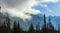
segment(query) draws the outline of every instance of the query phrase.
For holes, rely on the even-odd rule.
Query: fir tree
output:
[[[16,29],[17,31],[17,26],[16,21],[14,21],[13,28],[13,33],[17,33],[17,32]]]
[[[31,23],[31,27],[30,25],[28,33],[34,33],[35,32],[34,29],[33,25]]]

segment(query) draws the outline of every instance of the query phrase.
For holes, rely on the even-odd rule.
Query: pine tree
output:
[[[20,25],[18,21],[17,28],[18,33],[20,33]]]
[[[44,33],[46,33],[46,17],[44,13]]]
[[[38,22],[38,24],[36,26],[36,33],[40,33],[40,22]]]
[[[22,30],[18,21],[17,28],[17,33],[22,33]]]
[[[53,30],[54,30],[54,27],[51,22],[51,19],[49,17],[49,28]]]
[[[13,33],[17,33],[17,32],[16,29],[17,31],[17,26],[16,21],[14,21],[13,28]]]
[[[6,28],[7,30],[6,26],[5,21],[2,25],[1,31],[3,32],[0,33],[7,33],[7,32]]]
[[[13,25],[13,33],[23,33],[23,31],[20,26],[20,25],[19,21],[17,24],[16,22],[16,20]]]
[[[34,33],[35,32],[34,29],[33,25],[31,23],[31,27],[30,25],[28,33]]]
[[[0,19],[0,29],[1,27],[1,17]],[[1,7],[0,6],[0,11],[1,11]],[[1,12],[0,13],[0,18],[1,16]]]
[[[7,33],[10,33],[10,20],[8,16],[7,15],[5,23],[7,28]]]
[[[42,33],[46,33],[46,17],[44,13],[44,24],[41,31]]]
[[[1,6],[0,8],[0,27],[1,25]]]
[[[54,33],[54,26],[52,25],[50,17],[49,18],[49,29],[51,33]]]

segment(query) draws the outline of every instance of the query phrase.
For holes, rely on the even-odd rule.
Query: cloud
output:
[[[37,0],[39,1],[39,5],[43,7],[48,7],[48,5],[43,3],[58,3],[60,1],[58,0]]]
[[[56,3],[60,1],[58,0],[38,0],[41,2],[47,2]]]
[[[22,18],[24,20],[29,19],[29,20],[33,17],[29,15],[32,14],[36,14],[41,13],[40,10],[32,9],[33,6],[38,5],[40,4],[40,6],[47,7],[45,8],[49,7],[45,4],[42,4],[42,3],[46,2],[50,2],[55,3],[59,1],[57,0],[0,0],[0,5],[2,8],[2,12],[6,12],[10,14],[12,16],[14,16]],[[26,14],[27,13],[29,14]]]
[[[31,8],[38,3],[35,1],[37,0],[0,0],[0,3],[2,4],[0,4],[2,8],[2,13],[5,12],[7,12],[9,15],[19,17],[23,19],[24,20],[28,19],[29,20],[33,17],[29,15],[32,14],[37,14],[41,12],[39,10],[35,10]],[[26,14],[27,13],[29,14]]]
[[[34,9],[29,9],[27,12],[30,14],[36,14],[34,15],[41,13],[41,11],[39,10],[37,10],[33,8]]]

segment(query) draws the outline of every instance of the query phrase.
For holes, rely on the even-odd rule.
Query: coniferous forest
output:
[[[43,16],[44,17],[44,24],[41,30],[39,26],[40,24],[38,23],[38,25],[36,25],[36,30],[34,28],[32,23],[31,23],[28,31],[25,31],[24,30],[20,28],[20,23],[18,22],[17,24],[15,20],[13,24],[13,28],[12,29],[10,28],[10,20],[9,17],[6,17],[6,19],[3,24],[3,23],[2,24],[0,23],[0,33],[60,33],[60,31],[55,29],[54,26],[52,25],[51,21],[50,21],[51,19],[49,18],[49,23],[48,24],[46,23],[46,16],[45,15]],[[1,22],[1,18],[0,18],[0,22]],[[1,15],[0,16],[1,17]],[[1,14],[1,13],[0,13]]]

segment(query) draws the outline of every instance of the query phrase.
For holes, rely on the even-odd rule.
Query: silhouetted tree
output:
[[[23,31],[20,26],[19,22],[18,21],[18,25],[15,20],[13,27],[13,33],[23,33]]]
[[[54,30],[54,27],[51,22],[51,19],[49,17],[49,28],[52,30]]]
[[[40,33],[40,22],[38,22],[38,24],[36,26],[36,33]]]
[[[60,33],[60,23],[58,23],[58,29],[57,33]]]
[[[18,32],[16,33],[20,33],[20,26],[19,21],[17,25],[17,30]]]
[[[17,25],[17,31],[16,29],[17,33],[23,33],[23,32],[20,26],[20,25],[19,21]]]
[[[44,24],[41,31],[42,33],[46,33],[46,17],[44,13]]]
[[[7,30],[5,22],[2,24],[1,33],[7,33],[7,31],[5,30]]]
[[[7,28],[7,33],[10,33],[10,20],[8,16],[7,15],[5,23]]]
[[[16,29],[17,31],[17,26],[16,21],[14,21],[13,28],[13,33],[17,33],[17,32]]]
[[[0,27],[1,25],[1,6],[0,8]]]
[[[50,33],[55,33],[54,30],[54,26],[52,25],[50,17],[49,18],[49,22],[48,26],[49,30]]]
[[[31,23],[31,27],[30,25],[28,33],[34,33],[35,31],[33,25]]]
[[[0,33],[1,31],[1,12],[0,13]],[[0,11],[1,11],[1,7],[0,6]]]

